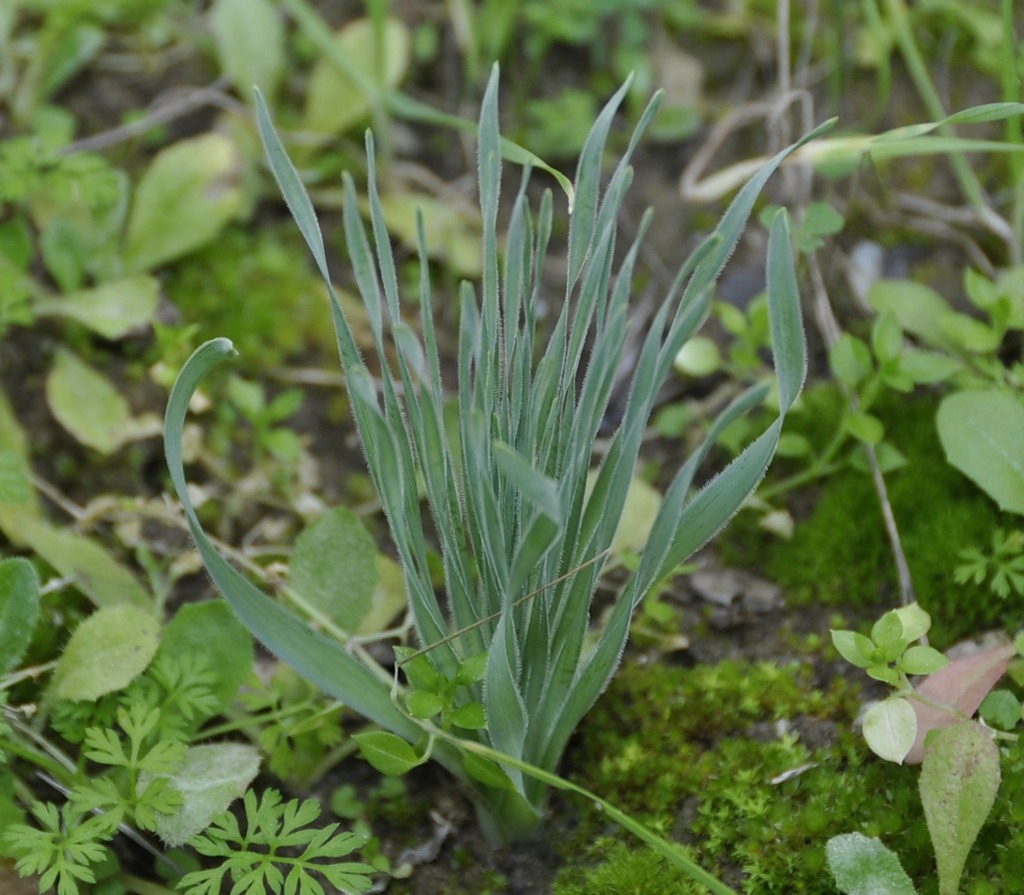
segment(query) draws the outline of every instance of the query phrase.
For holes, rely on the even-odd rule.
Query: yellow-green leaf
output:
[[[403,23],[395,19],[386,20],[383,36],[383,60],[378,60],[373,24],[366,18],[353,21],[338,32],[335,42],[337,56],[344,60],[344,67],[358,72],[358,80],[377,89],[395,87],[402,79],[409,65],[411,41],[408,30]],[[331,135],[343,133],[368,117],[371,108],[370,101],[357,81],[346,74],[339,63],[326,56],[315,65],[308,82],[304,129],[318,134]]]
[[[121,605],[99,609],[76,628],[59,661],[53,680],[53,694],[57,699],[94,701],[103,695],[123,689],[145,670],[158,648],[159,623],[150,612],[130,605]]]

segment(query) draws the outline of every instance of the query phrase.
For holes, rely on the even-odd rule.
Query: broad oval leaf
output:
[[[967,856],[994,803],[1000,782],[1000,761],[999,750],[990,734],[975,722],[966,721],[939,733],[927,746],[919,782],[920,795],[930,836],[935,851],[940,895],[956,895]]]
[[[897,856],[875,837],[868,837],[860,833],[850,833],[833,837],[826,843],[826,851],[829,868],[839,888],[844,895],[917,895],[911,880],[902,867]]]
[[[133,418],[127,401],[108,378],[82,361],[70,351],[61,348],[56,355],[53,367],[46,381],[46,392],[51,411],[64,428],[84,444],[106,454],[112,453],[128,441],[157,435],[160,431],[160,420],[153,413]]]
[[[205,829],[213,819],[243,794],[258,772],[260,765],[260,755],[255,747],[238,743],[219,743],[189,747],[181,765],[173,774],[165,775],[184,799],[184,803],[172,814],[157,814],[156,832],[165,843],[172,847],[180,846]],[[141,773],[139,783],[140,792],[154,779],[153,775]]]
[[[248,630],[224,602],[218,600],[189,604],[178,610],[163,632],[157,655],[181,655],[190,651],[205,657],[216,678],[211,688],[219,703],[218,711],[223,711],[229,706],[239,689],[252,672],[254,655],[252,638]]]
[[[150,612],[129,605],[100,608],[76,628],[58,662],[53,681],[53,694],[57,699],[93,701],[106,694],[123,689],[144,671],[155,654],[158,646],[159,623]]]
[[[444,707],[444,700],[439,694],[423,690],[413,690],[407,695],[406,706],[410,714],[417,718],[428,719],[438,715]]]
[[[483,704],[476,702],[461,705],[453,711],[451,717],[452,723],[461,728],[469,730],[484,729],[487,725],[486,713]]]
[[[39,615],[39,582],[34,568],[29,560],[19,557],[0,561],[0,676],[15,668],[27,649]]]
[[[875,647],[871,640],[863,634],[847,630],[838,630],[834,629],[830,631],[833,644],[843,658],[857,668],[868,668],[873,662],[873,655],[875,651]]]
[[[70,293],[58,299],[40,302],[37,308],[38,313],[59,315],[73,319],[108,339],[119,339],[136,329],[152,322],[158,306],[160,285],[154,277],[143,274],[124,278],[92,288]]]
[[[326,615],[348,633],[355,633],[370,610],[374,591],[378,583],[377,550],[375,542],[357,516],[346,507],[337,507],[324,513],[312,522],[297,538],[289,567],[291,586],[307,602]]]
[[[28,465],[23,457],[15,451],[0,448],[0,504],[28,505],[34,495],[34,490],[31,482],[28,477]]]
[[[408,742],[394,734],[383,731],[372,731],[353,735],[362,756],[368,763],[385,776],[401,776],[424,762],[424,758],[420,757]]]
[[[215,0],[210,11],[210,23],[216,45],[221,68],[241,97],[250,98],[253,86],[258,87],[267,97],[273,97],[284,69],[285,61],[285,32],[281,7],[270,0]]]
[[[152,604],[151,598],[129,569],[120,563],[100,543],[67,528],[57,528],[37,518],[26,517],[25,512],[18,507],[16,523],[9,526],[4,519],[4,530],[18,537],[62,575],[71,579],[75,587],[87,596],[97,607],[110,607],[124,603],[147,608]]]
[[[239,214],[243,206],[243,194],[241,189],[243,158],[234,142],[223,134],[211,133],[180,141],[163,150],[156,156],[138,184],[127,228],[123,252],[125,269],[131,272],[147,271],[183,256],[212,241],[227,223]]]
[[[893,696],[872,706],[865,714],[863,722],[863,734],[871,750],[880,757],[886,760],[901,764],[914,744],[917,728],[917,718],[914,710],[904,698]]]
[[[940,670],[947,665],[949,661],[940,651],[928,646],[915,645],[906,650],[899,663],[900,670],[909,675],[931,674]]]
[[[1010,393],[994,390],[956,392],[943,399],[938,410],[936,421],[939,436],[949,463],[961,471],[992,498],[1002,510],[1024,515],[1024,405]]]
[[[932,625],[930,615],[915,602],[893,611],[902,624],[902,638],[908,641],[916,640],[925,635]]]
[[[334,53],[325,55],[313,69],[308,82],[304,129],[327,136],[343,133],[368,117],[371,109],[369,93],[380,92],[393,88],[402,80],[410,61],[411,40],[407,27],[397,19],[386,19],[382,37],[382,58],[378,58],[373,23],[364,18],[352,22],[340,30],[336,36]]]

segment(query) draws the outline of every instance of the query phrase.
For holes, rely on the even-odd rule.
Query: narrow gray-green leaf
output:
[[[315,210],[298,173],[287,154],[273,124],[265,101],[257,88],[255,92],[257,125],[271,169],[291,214],[304,238],[325,281],[330,280],[323,240]]]
[[[338,644],[314,632],[301,620],[267,596],[242,576],[221,556],[203,531],[189,497],[182,464],[181,439],[189,401],[202,379],[209,370],[236,354],[229,340],[215,339],[200,346],[181,371],[170,396],[165,424],[165,451],[172,482],[185,511],[191,532],[208,571],[220,591],[245,624],[268,649],[325,692],[342,701],[371,720],[412,740],[419,734],[418,728],[393,705],[390,699],[390,683],[375,674]]]
[[[539,471],[529,462],[508,445],[499,442],[493,446],[493,455],[495,463],[526,499],[556,522],[561,522],[561,510],[557,483]]]

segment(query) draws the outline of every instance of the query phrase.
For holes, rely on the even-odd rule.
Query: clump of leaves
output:
[[[405,574],[409,605],[424,656],[445,681],[459,681],[459,668],[476,655],[487,655],[482,681],[464,675],[449,714],[441,704],[441,720],[474,715],[459,737],[421,716],[436,707],[399,689],[398,700],[373,663],[317,635],[242,579],[212,547],[192,510],[181,465],[180,442],[187,401],[206,371],[234,352],[225,339],[206,343],[186,365],[171,395],[164,437],[172,478],[207,568],[221,589],[269,646],[311,680],[381,726],[366,752],[393,774],[433,757],[472,786],[486,830],[498,840],[530,835],[543,817],[550,779],[573,729],[614,674],[628,634],[631,613],[655,585],[724,525],[758,482],[773,455],[784,417],[803,384],[805,356],[786,215],[775,216],[768,248],[769,303],[780,398],[776,418],[733,463],[694,496],[691,487],[713,437],[680,468],[660,507],[642,557],[593,645],[589,639],[590,608],[602,562],[619,525],[647,422],[676,354],[706,315],[713,287],[765,182],[792,149],[780,153],[742,189],[714,233],[682,267],[640,351],[627,412],[588,490],[591,456],[625,346],[629,292],[640,243],[633,242],[616,272],[616,217],[631,177],[625,159],[616,167],[604,192],[599,186],[604,143],[628,84],[619,90],[596,121],[582,153],[574,188],[565,302],[550,335],[538,332],[542,264],[552,227],[552,198],[546,194],[536,218],[528,207],[525,177],[512,208],[504,263],[499,256],[497,228],[502,152],[525,158],[498,135],[496,70],[484,97],[479,134],[479,180],[484,232],[481,301],[467,283],[460,292],[458,427],[445,426],[440,354],[435,333],[424,229],[420,227],[422,338],[403,320],[397,273],[376,187],[372,139],[368,140],[371,225],[377,253],[371,247],[351,177],[344,180],[345,231],[356,279],[367,310],[381,374],[371,371],[331,284],[323,241],[311,202],[262,105],[258,106],[260,126],[273,170],[332,297],[335,327],[357,426]],[[445,571],[445,601],[439,599],[430,567],[422,497],[425,492]],[[716,424],[715,431],[763,400],[767,389],[760,385],[740,396]],[[655,111],[654,104],[643,115],[627,156]]]

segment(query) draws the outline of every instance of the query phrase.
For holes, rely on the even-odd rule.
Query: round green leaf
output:
[[[939,437],[949,463],[961,471],[992,498],[1002,510],[1024,514],[1024,435],[1024,407],[1013,394],[994,390],[960,391],[947,396],[940,405],[936,420]]]
[[[241,796],[260,770],[260,755],[255,747],[238,743],[218,743],[189,748],[180,767],[172,775],[165,775],[184,798],[184,804],[173,814],[157,814],[156,832],[170,847],[178,847],[205,829],[216,815],[225,810],[237,798]],[[138,784],[142,791],[154,779],[153,775],[142,773]]]
[[[694,377],[701,377],[709,375],[717,370],[721,364],[721,358],[717,345],[712,339],[702,336],[695,336],[685,343],[676,356],[674,362],[675,369],[680,373]]]
[[[407,695],[406,705],[410,714],[417,718],[426,719],[434,717],[441,712],[444,707],[444,700],[439,694],[421,690],[414,690]]]
[[[158,654],[179,655],[190,651],[205,657],[216,678],[212,688],[219,704],[218,712],[228,707],[253,668],[254,655],[252,638],[248,630],[223,600],[214,600],[186,605],[179,609],[162,634]]]
[[[305,600],[324,613],[347,632],[356,632],[372,606],[372,596],[378,581],[377,554],[376,544],[358,517],[347,508],[337,507],[322,514],[299,535],[296,541],[289,569],[292,588]]]
[[[842,657],[856,667],[865,668],[872,664],[875,647],[871,640],[865,636],[853,631],[832,629],[830,633],[833,644]]]
[[[872,445],[878,444],[884,436],[884,426],[878,418],[868,413],[853,413],[846,417],[845,424],[847,431],[857,439],[865,444]]]
[[[903,655],[899,663],[899,669],[908,675],[921,675],[934,673],[947,665],[949,661],[940,651],[928,646],[911,646]]]
[[[986,723],[1000,730],[1011,731],[1022,721],[1022,705],[1020,701],[1012,692],[1002,689],[990,691],[979,707],[979,713]]]
[[[452,723],[461,728],[471,730],[484,729],[487,725],[486,714],[483,704],[476,702],[461,705],[453,711],[451,717]]]
[[[57,699],[94,701],[103,695],[123,689],[144,671],[155,654],[158,646],[159,623],[150,612],[130,605],[119,605],[100,609],[76,627],[58,663],[53,680],[53,694]]]
[[[902,632],[900,636],[907,641],[917,640],[926,634],[932,625],[930,615],[915,602],[893,611],[900,621],[902,626]]]
[[[353,735],[363,758],[379,772],[388,776],[398,776],[406,773],[423,762],[409,743],[394,734],[383,731],[372,731]]]
[[[145,274],[127,277],[92,288],[71,293],[59,299],[39,302],[36,309],[38,313],[62,316],[73,319],[108,339],[120,339],[135,329],[151,323],[158,307],[160,284],[154,277]]]
[[[455,680],[457,684],[464,686],[473,684],[483,679],[486,669],[487,661],[488,657],[486,652],[481,652],[467,658],[460,665],[456,674]]]
[[[46,380],[47,400],[54,415],[61,424],[82,443],[106,454],[112,453],[128,440],[156,435],[161,431],[161,421],[152,413],[136,419],[132,417],[128,403],[108,378],[83,362],[72,352],[62,349],[57,352],[52,369]]]
[[[833,837],[826,843],[826,851],[829,868],[840,890],[847,895],[917,895],[911,880],[902,867],[897,856],[876,838],[857,833],[850,833]]]
[[[898,697],[891,697],[872,706],[865,714],[863,724],[863,734],[871,750],[880,757],[886,760],[901,764],[914,744],[917,727],[917,720],[914,710],[905,699]]]

